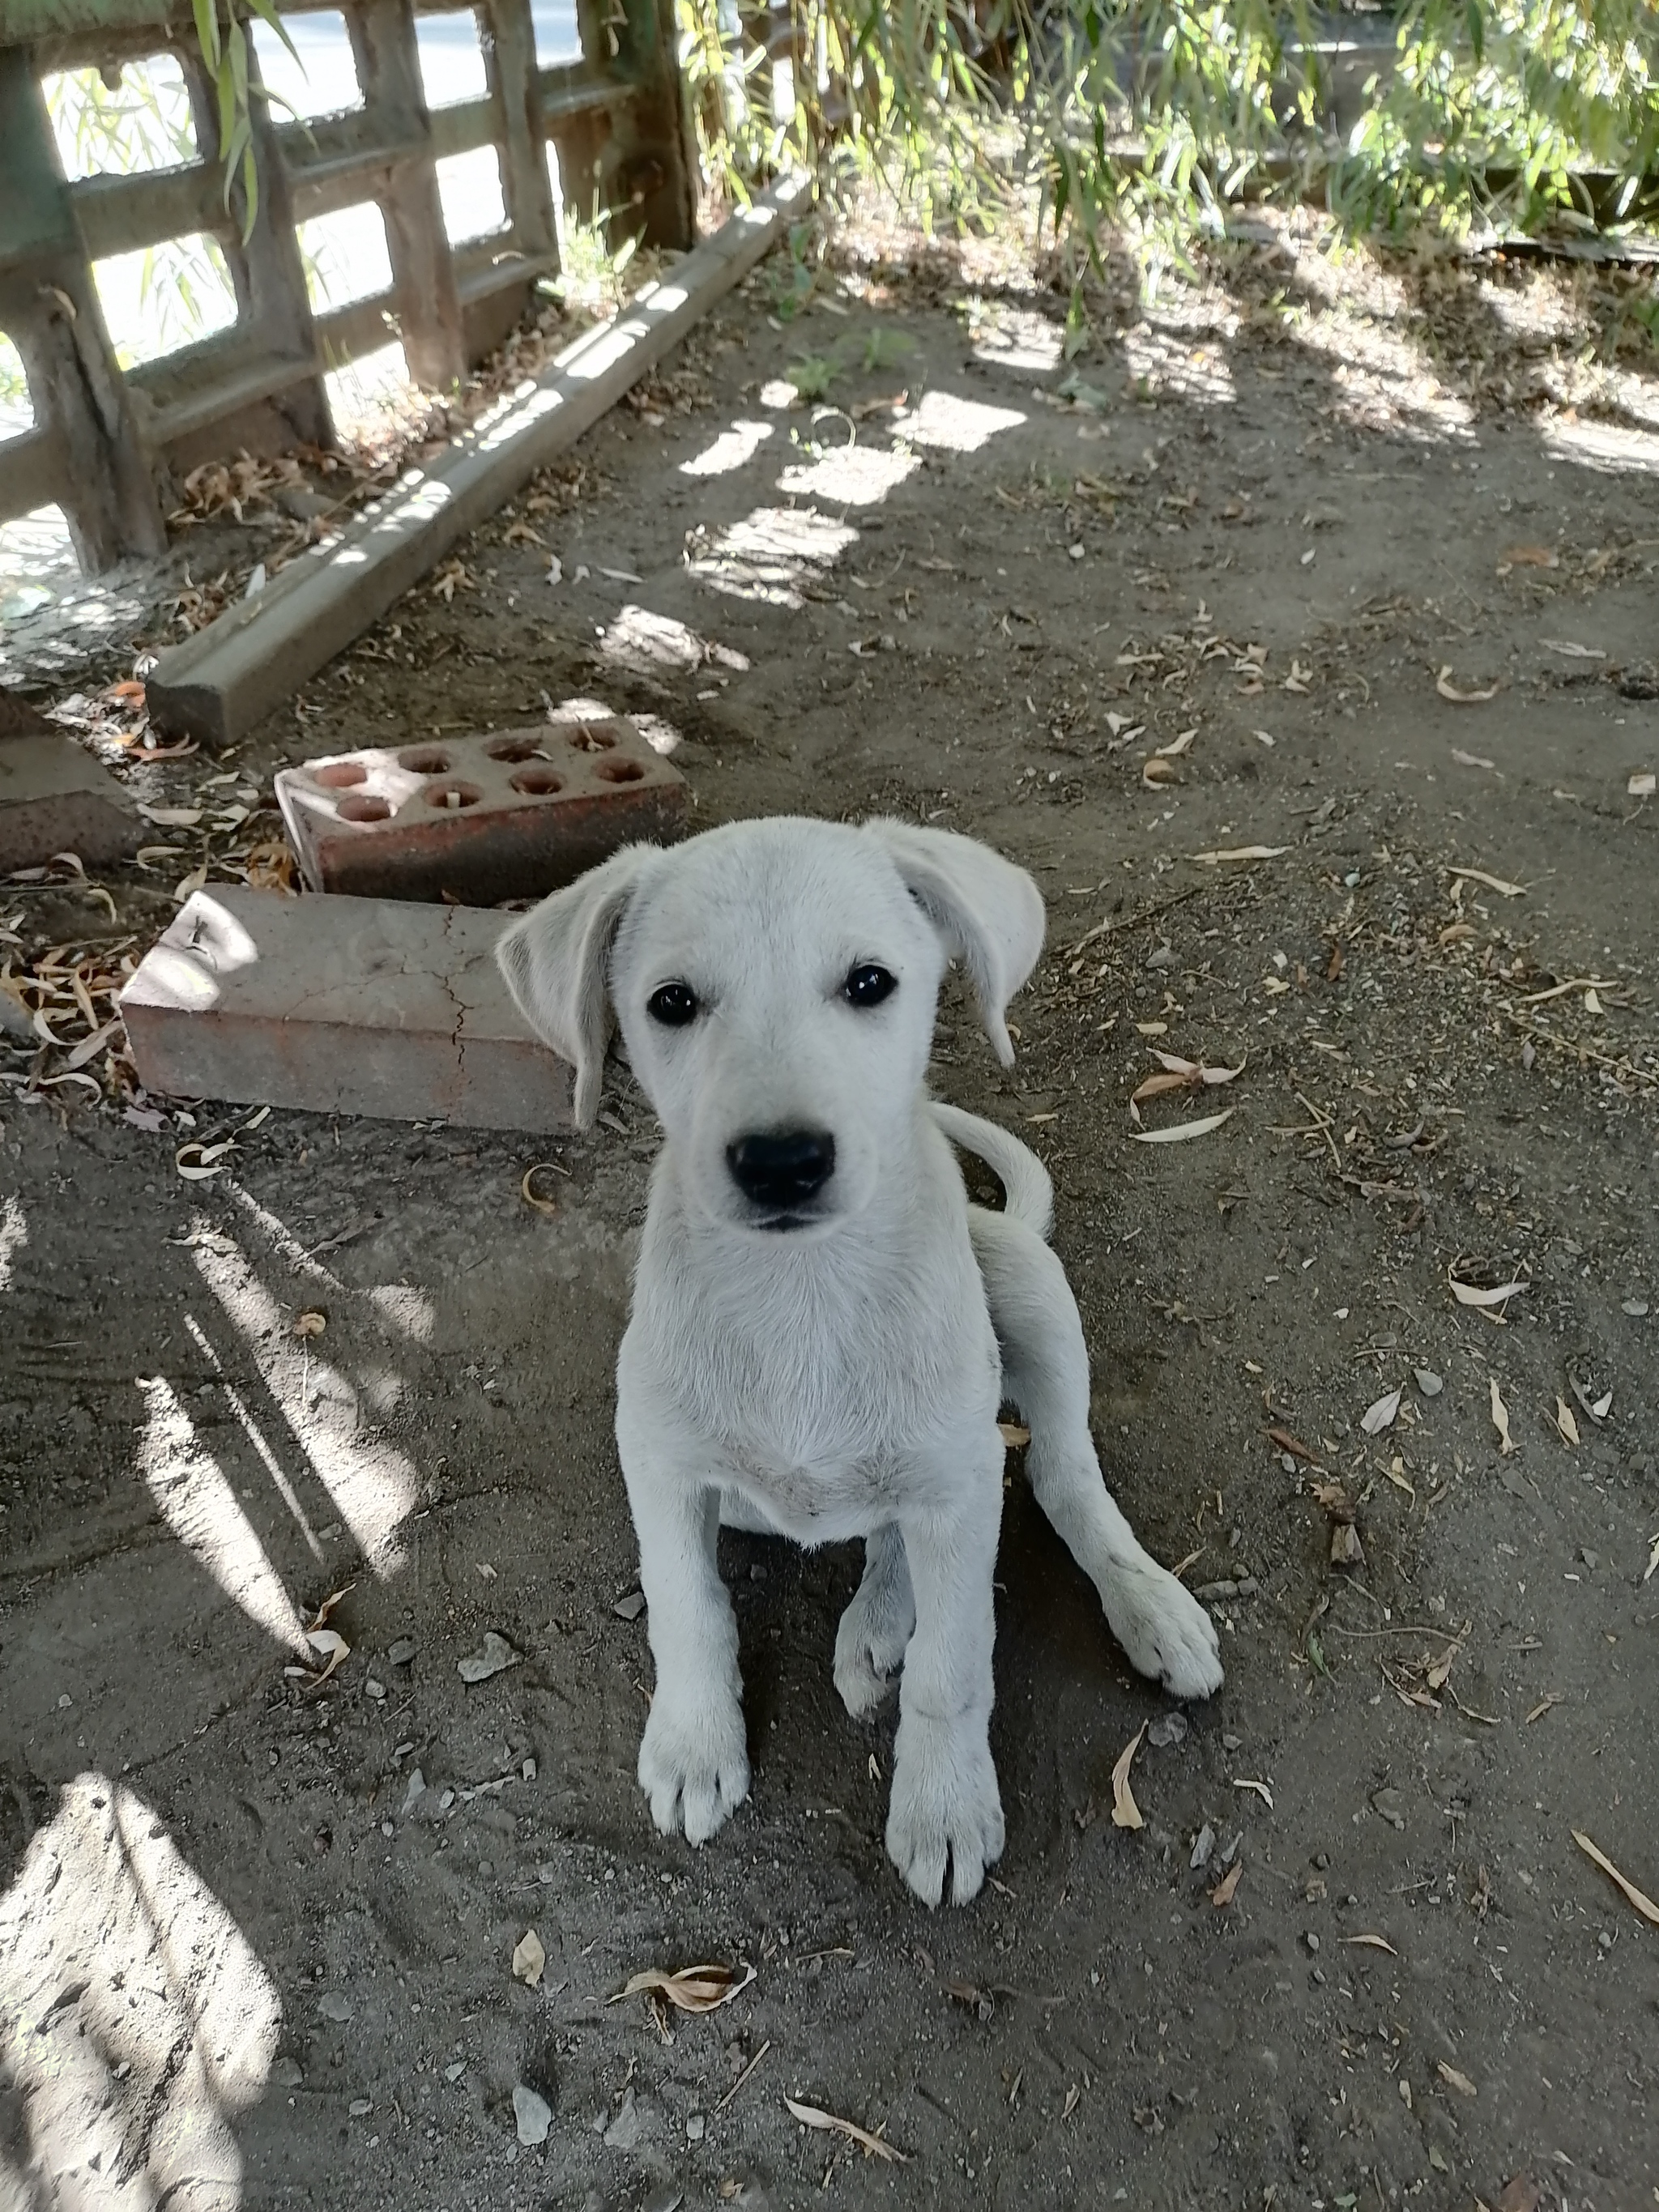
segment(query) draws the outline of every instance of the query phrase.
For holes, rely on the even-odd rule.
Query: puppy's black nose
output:
[[[834,1171],[836,1144],[830,1133],[805,1129],[749,1133],[728,1146],[726,1155],[731,1172],[741,1190],[757,1206],[786,1210],[805,1204],[820,1191]]]

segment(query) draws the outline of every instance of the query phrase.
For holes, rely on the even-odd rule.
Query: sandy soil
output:
[[[1573,1838],[1659,1892],[1650,1727],[1656,1673],[1656,839],[1639,778],[1659,765],[1653,388],[1604,289],[1324,260],[1296,238],[1239,248],[1155,313],[1103,301],[1093,344],[1060,363],[1061,302],[911,252],[903,267],[854,256],[787,320],[785,271],[764,270],[652,388],[243,749],[141,771],[152,800],[358,742],[526,720],[583,697],[653,716],[708,823],[765,811],[898,812],[986,837],[1036,872],[1052,921],[1006,1079],[955,997],[939,1032],[939,1091],[1015,1126],[1048,1158],[1095,1364],[1097,1432],[1115,1491],[1150,1547],[1209,1595],[1230,1674],[1214,1705],[1177,1716],[1128,1670],[1010,1457],[993,1736],[1009,1820],[1006,1856],[973,1908],[928,1916],[903,1893],[880,1844],[893,1727],[848,1723],[828,1663],[857,1558],[728,1537],[754,1761],[753,1801],[701,1852],[655,1837],[631,1778],[651,1670],[611,1425],[611,1371],[654,1130],[621,1068],[595,1134],[561,1144],[202,1107],[192,1121],[5,1093],[0,1600],[0,2203],[508,2207],[864,2204],[1633,2209],[1659,2197],[1659,1936]],[[74,884],[17,886],[0,914],[22,948],[147,939],[172,910],[170,863],[109,875],[112,914]],[[707,2018],[609,2002],[635,1971],[713,1960],[755,1974]],[[1143,1130],[1235,1109],[1189,1143],[1137,1143],[1129,1106],[1158,1050],[1243,1072],[1226,1087],[1146,1099]],[[326,1624],[351,1648],[321,1688],[297,1674],[303,1623],[344,1589]],[[796,2122],[784,2094],[879,2132],[902,2164]],[[1112,1766],[1146,1722],[1132,1778],[1145,1826],[1113,1824]],[[181,1181],[176,1148],[236,1134],[216,1176]],[[471,1686],[457,1671],[491,1631],[515,1663]],[[551,2108],[544,2142],[518,2142],[515,2088]],[[817,406],[782,406],[777,380],[810,356]],[[1460,1304],[1452,1285],[1526,1284],[1500,1307]],[[511,1963],[528,1929],[546,1958],[533,1985]]]

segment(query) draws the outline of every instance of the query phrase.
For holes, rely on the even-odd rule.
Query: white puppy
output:
[[[1004,1821],[990,1751],[994,1570],[1004,1481],[1000,1401],[1017,1403],[1031,1431],[1028,1468],[1037,1498],[1098,1591],[1109,1624],[1135,1667],[1182,1698],[1208,1696],[1222,1681],[1217,1636],[1204,1608],[1140,1547],[1103,1484],[1089,1431],[1089,1366],[1079,1318],[1060,1264],[1046,1244],[1051,1188],[1036,1156],[1000,1128],[927,1099],[924,1085],[940,981],[952,954],[963,960],[999,1059],[1012,1063],[1004,1010],[1034,965],[1044,932],[1042,899],[1030,876],[968,838],[881,820],[862,827],[783,817],[720,827],[670,849],[629,847],[510,927],[498,954],[513,995],[532,1024],[575,1069],[575,1119],[592,1124],[614,1004],[633,1069],[664,1127],[618,1373],[617,1440],[640,1547],[657,1683],[637,1768],[658,1828],[702,1844],[746,1796],[750,1778],[733,1613],[715,1561],[720,1519],[816,1544],[863,1537],[866,1573],[837,1632],[834,1679],[851,1714],[869,1714],[902,1668],[887,1850],[910,1887],[928,1904],[971,1899],[1004,1845]],[[1008,1194],[1002,1213],[969,1205],[951,1139],[993,1166]]]

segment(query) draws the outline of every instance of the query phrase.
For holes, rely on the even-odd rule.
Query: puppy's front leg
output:
[[[694,1846],[709,1838],[748,1794],[749,1775],[735,1619],[715,1562],[720,1509],[719,1477],[689,1466],[641,1422],[618,1415],[618,1441],[640,1549],[641,1585],[648,1607],[647,1629],[655,1668],[655,1686],[636,1769],[658,1829],[665,1834],[683,1830]]]
[[[993,1695],[993,1580],[1000,1512],[1002,1449],[995,1428],[988,1423],[988,1441],[971,1441],[947,1474],[922,1486],[935,1503],[902,1512],[900,1522],[915,1597],[916,1626],[906,1652],[900,1688],[900,1715],[886,1842],[889,1854],[915,1893],[931,1906],[941,1902],[948,1859],[954,1903],[969,1901],[1004,1848],[1004,1820],[988,1735]]]

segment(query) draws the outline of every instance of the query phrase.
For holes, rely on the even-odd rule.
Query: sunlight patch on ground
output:
[[[970,400],[937,389],[927,392],[916,409],[895,418],[895,434],[915,445],[965,453],[978,451],[999,433],[1024,425],[1028,419],[1025,413]]]
[[[1322,313],[1296,327],[1296,342],[1327,366],[1334,388],[1331,402],[1337,416],[1365,429],[1401,431],[1426,437],[1466,439],[1473,434],[1474,410],[1441,385],[1425,352],[1412,341],[1382,326]]]
[[[798,586],[804,578],[823,575],[859,535],[855,528],[808,510],[762,507],[714,538],[687,562],[690,573],[710,588],[732,597],[799,609],[803,603]]]
[[[316,1346],[323,1340],[295,1339],[290,1314],[280,1306],[239,1247],[200,1216],[192,1222],[192,1256],[204,1279],[247,1346],[290,1431],[376,1576],[386,1578],[404,1564],[401,1525],[416,1502],[419,1485],[413,1465],[403,1454],[368,1431],[362,1421],[357,1390]]]
[[[1130,374],[1154,394],[1178,398],[1199,405],[1232,404],[1237,396],[1231,372],[1219,347],[1212,344],[1189,345],[1183,338],[1168,331],[1142,327],[1127,332],[1123,342],[1124,360]]]
[[[961,304],[975,359],[1013,373],[1047,374],[1061,366],[1064,336],[1063,325],[1032,311],[999,301],[986,301],[975,294]]]
[[[82,580],[65,515],[58,506],[47,506],[0,525],[0,622],[16,621],[70,592],[78,591]],[[0,633],[0,665],[4,665],[3,633]]]
[[[680,474],[696,477],[714,477],[732,472],[747,464],[763,441],[774,434],[775,426],[769,423],[739,420],[717,436],[709,447],[692,459],[680,465]]]
[[[1557,459],[1607,473],[1659,474],[1659,434],[1601,422],[1547,421],[1541,426],[1540,441],[1546,452]]]
[[[790,467],[779,477],[777,489],[793,496],[816,498],[841,506],[878,504],[921,465],[919,457],[897,447],[884,449],[863,445],[838,447],[808,465]]]
[[[234,2212],[240,2199],[244,2166],[231,2121],[262,2095],[276,2047],[282,2013],[275,1984],[233,1918],[184,1859],[151,1808],[127,1786],[86,1772],[64,1789],[56,1816],[34,1836],[15,1879],[0,1902],[0,2074],[21,2110],[27,2165],[0,2146],[0,2203],[76,2207],[78,2212],[145,2212],[163,2203],[199,2212]]]
[[[15,1256],[28,1242],[27,1224],[19,1200],[15,1194],[9,1197],[0,1212],[0,1292],[9,1287]]]
[[[139,1472],[179,1542],[226,1595],[276,1642],[301,1659],[310,1656],[300,1617],[218,1462],[207,1451],[171,1383],[160,1377],[137,1379],[145,1406],[145,1425],[138,1449]],[[289,1502],[298,1516],[298,1504],[289,1491]]]
[[[691,673],[711,661],[740,672],[750,665],[744,655],[706,639],[676,617],[658,614],[630,602],[607,627],[600,647],[604,659],[641,674]]]

